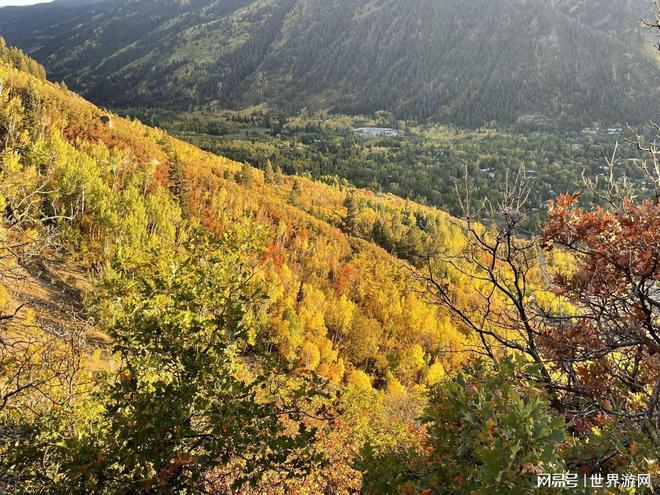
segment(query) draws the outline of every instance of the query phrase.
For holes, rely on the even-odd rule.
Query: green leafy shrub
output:
[[[470,364],[452,380],[441,383],[431,391],[425,415],[421,419],[427,430],[423,451],[375,453],[367,449],[363,454],[366,493],[421,492],[443,494],[528,494],[536,486],[536,473],[543,472],[554,473],[566,470],[558,452],[564,442],[565,422],[551,409],[546,394],[532,382],[516,377],[514,363],[508,360],[501,362],[495,367],[480,361]]]
[[[34,472],[42,459],[47,458],[38,476],[42,493],[93,494],[148,493],[190,493],[234,489],[246,483],[255,484],[272,469],[283,479],[302,476],[320,459],[314,451],[315,429],[303,423],[300,406],[316,395],[316,386],[307,380],[292,380],[276,388],[278,368],[250,353],[251,313],[263,300],[257,287],[251,282],[260,236],[239,228],[217,241],[203,234],[195,235],[178,249],[156,249],[138,259],[118,261],[107,272],[96,302],[99,321],[113,341],[117,374],[101,374],[99,387],[86,403],[86,414],[76,414],[66,408],[39,422],[17,447],[13,464],[19,472]]]

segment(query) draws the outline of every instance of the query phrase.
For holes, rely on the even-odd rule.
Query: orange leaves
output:
[[[558,276],[555,281],[560,288],[568,292],[609,297],[626,294],[631,288],[631,284],[637,284],[645,279],[656,280],[660,277],[660,204],[650,201],[646,201],[638,205],[627,202],[619,211],[611,212],[599,208],[586,212],[574,206],[575,196],[562,196],[551,206],[549,222],[545,225],[543,239],[545,246],[560,245],[575,255],[578,266],[573,277]]]
[[[266,247],[260,258],[260,262],[264,263],[267,261],[271,261],[275,269],[280,270],[285,262],[286,257],[286,253],[284,247],[281,243],[275,242],[270,242]]]
[[[573,206],[576,196],[562,196],[550,208],[550,220],[544,227],[543,241],[547,246],[553,243],[562,245],[576,252],[585,269],[601,268],[593,274],[598,275],[601,270],[629,270],[632,274],[640,276],[658,276],[658,259],[660,255],[660,204],[648,200],[638,205],[634,205],[629,202],[619,211],[611,212],[599,208],[586,212]]]
[[[192,456],[186,452],[178,452],[174,459],[170,460],[169,464],[161,469],[156,476],[145,483],[145,487],[147,491],[151,491],[155,485],[162,487],[166,486],[169,479],[175,476],[184,468],[193,464]]]
[[[570,215],[572,206],[578,198],[577,194],[572,195],[562,194],[555,200],[549,202],[549,212],[551,221],[545,224],[544,235],[543,240],[545,247],[550,247],[552,239],[556,236],[561,234],[563,236],[567,235],[566,226],[571,224],[571,220]],[[568,242],[566,239],[562,242]]]
[[[400,487],[399,491],[401,495],[431,495],[434,493],[432,488],[425,489],[420,492],[415,487],[407,485],[403,485],[405,486]],[[460,479],[455,481],[461,481]]]
[[[660,344],[657,335],[657,282],[660,278],[660,202],[647,200],[637,203],[627,199],[618,209],[594,208],[588,211],[578,208],[575,196],[562,196],[550,206],[550,219],[544,226],[543,243],[546,248],[559,246],[572,256],[576,268],[569,273],[559,273],[553,278],[556,291],[567,297],[575,309],[579,317],[560,325],[550,325],[540,340],[545,352],[559,363],[570,368],[585,390],[605,401],[606,396],[616,393],[618,358],[630,359],[634,356],[644,362],[647,355],[653,354]],[[643,381],[654,382],[648,376]]]
[[[551,214],[555,214],[556,211],[564,211],[571,207],[580,196],[580,192],[577,192],[573,194],[560,194],[556,200],[551,200],[549,203],[549,210]]]
[[[335,275],[335,285],[339,293],[344,294],[349,291],[355,280],[356,272],[355,268],[350,264],[343,264],[337,271]]]
[[[521,474],[539,474],[544,472],[543,468],[540,467],[531,463],[523,463],[521,466]]]

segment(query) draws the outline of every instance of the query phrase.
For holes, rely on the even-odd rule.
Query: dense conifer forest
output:
[[[230,0],[106,0],[99,2],[59,2],[22,9],[5,9],[0,17],[0,34],[46,65],[50,75],[99,104],[121,107],[146,106],[179,110],[233,108],[262,104],[293,114],[304,108],[363,115],[386,109],[398,118],[438,121],[476,128],[494,121],[506,125],[529,119],[544,119],[554,127],[576,129],[598,122],[605,126],[644,122],[658,115],[657,64],[648,39],[639,26],[639,19],[651,10],[646,0],[572,2],[537,0],[381,0]]]

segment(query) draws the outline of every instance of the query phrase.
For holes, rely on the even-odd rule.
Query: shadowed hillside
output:
[[[289,111],[324,108],[346,113],[368,113],[386,109],[401,118],[432,119],[475,127],[492,121],[511,123],[524,116],[542,115],[555,120],[557,125],[576,127],[594,122],[641,122],[657,115],[656,64],[644,64],[643,36],[634,27],[645,6],[643,0],[604,5],[596,0],[575,3],[513,0],[464,2],[456,0],[305,1],[287,0],[195,0],[188,2],[112,0],[76,7],[66,3],[3,11],[0,33],[45,64],[54,79],[62,80],[97,103],[116,106],[145,106],[185,109],[235,108],[261,103]]]

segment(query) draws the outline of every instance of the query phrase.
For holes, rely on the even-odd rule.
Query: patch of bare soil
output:
[[[108,350],[109,339],[93,325],[83,303],[85,297],[92,289],[89,275],[81,266],[62,256],[41,254],[38,258],[24,264],[19,263],[14,257],[0,257],[0,281],[11,296],[11,301],[3,310],[4,314],[16,312],[17,320],[25,319],[27,312],[31,312],[35,323],[50,334],[66,339],[73,335],[82,335],[90,357],[88,361],[89,367],[98,369],[107,367],[109,357]]]

